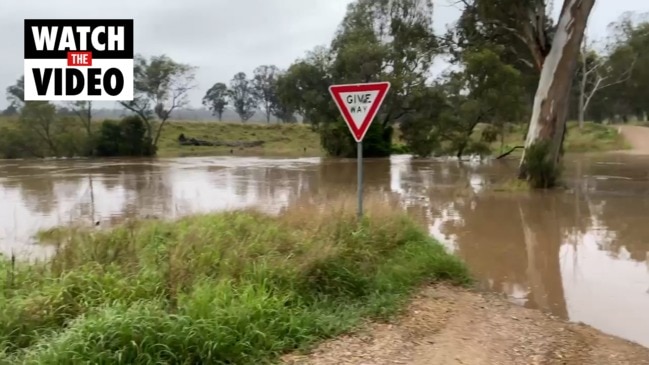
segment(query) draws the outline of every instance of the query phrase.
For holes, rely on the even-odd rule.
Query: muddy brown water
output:
[[[399,198],[404,208],[427,219],[432,234],[467,262],[483,288],[500,292],[519,305],[548,311],[558,316],[591,325],[605,332],[649,346],[649,157],[608,154],[567,157],[565,175],[569,190],[541,193],[516,193],[495,191],[492,187],[515,175],[516,160],[490,162],[443,160],[415,161],[404,155],[381,160],[365,160],[365,189],[388,192]],[[130,217],[177,217],[186,214],[256,206],[271,213],[313,194],[337,194],[356,191],[355,160],[323,160],[316,158],[281,160],[250,158],[205,157],[154,160],[56,161],[0,161],[0,248],[3,253],[40,258],[50,253],[47,246],[33,244],[33,235],[40,229],[71,223],[110,225]]]

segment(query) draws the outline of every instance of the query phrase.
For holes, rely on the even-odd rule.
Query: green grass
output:
[[[619,134],[615,126],[609,125],[598,124],[590,122],[586,122],[583,128],[579,130],[577,122],[568,122],[568,132],[566,138],[566,148],[567,152],[602,152],[628,149],[631,147],[621,134]]]
[[[14,117],[0,116],[0,127],[9,127],[15,125],[15,124],[18,120],[18,118],[16,117]]]
[[[158,157],[174,157],[212,155],[230,155],[231,149],[233,155],[285,157],[320,156],[324,155],[320,144],[319,135],[310,129],[309,125],[297,124],[272,124],[215,122],[171,121],[164,126],[158,145]],[[266,143],[262,147],[240,148],[199,146],[181,146],[178,142],[178,136],[182,133],[188,138],[212,141],[221,141],[230,142],[262,140]],[[4,127],[15,128],[17,117],[0,117],[0,128]],[[101,120],[95,124],[95,130],[99,130]]]
[[[319,136],[306,125],[298,124],[283,125],[277,124],[266,125],[262,124],[187,122],[178,121],[169,123],[163,130],[158,146],[158,156],[167,157],[224,154],[230,154],[230,150],[236,155],[245,155],[287,157],[314,156],[322,156],[323,152],[320,146]],[[187,138],[193,138],[211,141],[253,141],[262,140],[266,143],[260,147],[242,148],[195,146],[181,146],[176,138],[183,132]]]
[[[67,236],[60,232],[44,236],[59,239],[57,255],[47,263],[12,266],[9,260],[0,260],[0,364],[208,364],[260,364],[275,361],[281,354],[310,346],[321,340],[352,330],[368,318],[387,318],[396,313],[412,291],[423,284],[443,280],[458,284],[468,284],[470,280],[463,263],[448,253],[413,220],[386,203],[368,200],[366,217],[360,222],[356,221],[352,201],[315,205],[299,205],[274,218],[251,210],[189,217],[176,221],[140,221],[103,231],[69,230]]]
[[[263,140],[267,143],[262,147],[233,149],[233,154],[237,155],[278,156],[295,157],[300,156],[321,156],[325,154],[320,146],[318,134],[305,125],[274,125],[230,123],[172,122],[164,129],[159,145],[159,155],[166,157],[218,154],[230,154],[231,147],[204,147],[180,146],[177,141],[178,135],[183,132],[187,137],[191,137],[213,141],[246,141]],[[629,145],[622,136],[618,134],[615,126],[586,122],[583,128],[579,130],[577,122],[569,122],[565,145],[566,152],[570,153],[593,152],[603,152],[628,149]],[[514,125],[504,138],[504,152],[515,146],[524,144],[524,138],[527,131],[527,124]],[[407,152],[400,139],[400,133],[397,127],[394,134],[394,153],[400,153]],[[500,140],[491,144],[491,148],[495,156],[501,153]],[[479,138],[481,129],[476,127],[475,138]],[[521,149],[512,155],[520,155]]]

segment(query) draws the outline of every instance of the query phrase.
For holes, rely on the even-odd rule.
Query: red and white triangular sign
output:
[[[357,142],[361,142],[370,126],[390,87],[390,82],[377,82],[374,83],[334,85],[330,86],[329,90],[336,104],[354,137]]]

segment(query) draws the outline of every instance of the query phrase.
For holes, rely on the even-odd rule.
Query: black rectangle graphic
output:
[[[93,59],[132,59],[134,55],[133,19],[24,19],[24,59],[66,59],[68,51],[91,51]],[[62,36],[72,35],[67,40],[72,42],[67,45],[73,44],[75,49],[61,48]],[[84,42],[86,47],[81,48]],[[117,49],[118,45],[122,49]]]

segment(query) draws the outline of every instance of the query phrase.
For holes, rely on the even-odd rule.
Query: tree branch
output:
[[[147,128],[148,137],[152,139],[152,130],[151,125],[147,111],[149,109],[149,105],[148,101],[144,102],[144,105],[140,106],[137,104],[138,102],[136,99],[131,102],[124,102],[120,101],[119,103],[125,108],[133,112],[139,116],[145,124]]]
[[[601,84],[610,77],[598,75],[597,73],[597,79],[595,82],[595,84],[591,90],[586,96],[586,101],[585,99],[583,111],[586,111],[592,99],[597,92],[608,87],[626,82],[630,79],[636,61],[635,57],[631,64],[624,73],[623,73],[614,81],[607,83]],[[598,66],[593,70],[597,71],[600,67]]]

